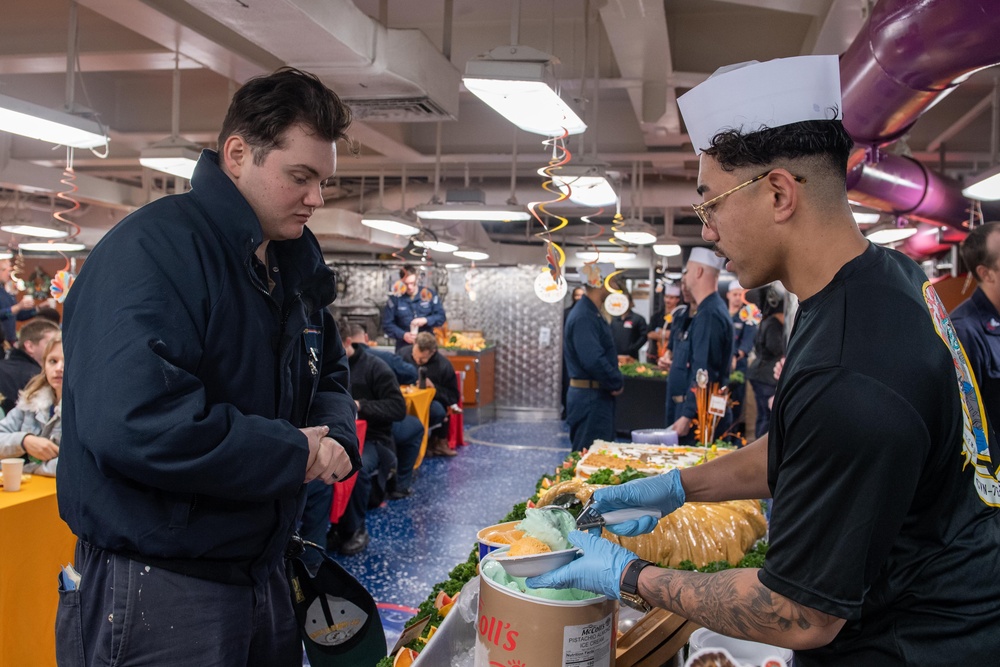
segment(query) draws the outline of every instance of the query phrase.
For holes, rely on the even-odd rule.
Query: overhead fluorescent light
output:
[[[596,208],[611,206],[617,203],[618,196],[602,165],[570,164],[550,171],[553,181],[561,192],[568,195],[569,200],[575,203]]]
[[[366,212],[362,218],[362,224],[368,227],[389,233],[404,236],[411,236],[419,232],[420,228],[401,216],[382,209],[373,209]]]
[[[657,255],[666,257],[679,256],[682,251],[680,244],[670,243],[658,243],[653,245],[653,252]]]
[[[4,251],[0,252],[0,260],[9,259],[13,258],[13,253],[12,253],[8,251]]]
[[[614,237],[626,243],[634,245],[648,245],[656,243],[657,237],[651,224],[636,218],[629,218],[617,223],[613,224],[614,233]]]
[[[15,221],[13,222],[0,225],[0,231],[20,235],[44,238],[64,238],[70,235],[68,229],[62,229],[25,223],[19,223]]]
[[[414,240],[415,246],[438,252],[449,253],[453,253],[458,250],[458,246],[450,243],[431,239]]]
[[[892,228],[879,230],[868,233],[866,236],[872,243],[879,244],[888,244],[898,242],[916,234],[918,229],[911,227],[905,228]]]
[[[590,251],[578,251],[574,255],[579,259],[589,262],[595,261],[600,262],[610,262],[615,263],[619,261],[625,261],[634,260],[637,255],[633,252],[603,251],[598,252]]]
[[[85,244],[74,242],[23,242],[18,244],[19,249],[26,251],[39,252],[72,252],[86,250]]]
[[[65,112],[59,111],[0,94],[0,130],[56,144],[78,148],[93,148],[107,144],[108,138],[100,124],[93,120]]]
[[[141,150],[139,162],[142,166],[178,177],[190,180],[200,155],[200,147],[184,143],[166,143],[158,145],[154,145]]]
[[[555,81],[551,66],[555,59],[551,55],[526,46],[502,46],[467,62],[463,83],[467,89],[522,130],[547,136],[560,136],[564,130],[572,135],[584,132],[587,126],[575,111],[560,98],[551,83]]]
[[[489,254],[485,252],[472,250],[455,250],[452,254],[461,258],[476,261],[484,260],[489,258]]]
[[[881,214],[874,212],[865,212],[854,210],[853,209],[852,214],[857,224],[875,224],[880,220]]]
[[[440,205],[429,204],[415,206],[414,211],[418,218],[429,220],[502,222],[525,221],[530,219],[531,215],[524,207],[507,205],[501,206],[466,204],[446,204]]]
[[[1000,164],[976,176],[962,191],[963,196],[973,199],[985,201],[991,201],[1000,200]]]

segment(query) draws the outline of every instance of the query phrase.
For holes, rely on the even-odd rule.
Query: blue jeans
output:
[[[325,551],[328,533],[330,526],[330,517],[333,495],[333,486],[325,484],[322,480],[314,480],[307,485],[306,501],[299,527],[299,534],[304,540],[315,543]],[[316,550],[307,548],[301,558],[312,571],[318,568],[322,560],[321,556]]]
[[[82,576],[78,590],[61,592],[56,625],[57,664],[61,667],[109,667],[113,665],[197,665],[201,667],[301,667],[302,647],[282,562],[278,564],[268,580],[255,586],[241,586],[198,579],[151,566],[79,541],[76,549],[75,566]]]
[[[429,430],[438,429],[443,423],[447,414],[447,409],[445,405],[437,400],[433,400],[430,405],[429,418]],[[438,432],[436,437],[447,437],[447,433]]]
[[[346,538],[365,525],[365,518],[369,505],[369,500],[374,482],[379,473],[380,461],[379,453],[380,448],[370,442],[366,442],[362,456],[362,468],[357,472],[358,477],[343,515],[338,522],[338,530],[341,536]]]
[[[397,467],[396,490],[405,491],[411,489],[413,478],[413,467],[419,454],[420,447],[424,433],[424,426],[416,416],[408,415],[403,419],[392,424],[392,435],[395,442],[398,462]]]

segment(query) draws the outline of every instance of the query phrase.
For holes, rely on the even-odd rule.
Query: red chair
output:
[[[456,412],[449,409],[448,431],[448,444],[450,449],[455,449],[460,445],[465,445],[464,436],[464,416],[462,412]],[[463,400],[462,400],[464,381],[464,373],[456,370],[457,384],[459,389],[458,396],[458,404],[459,408],[463,407]]]
[[[341,482],[335,482],[333,485],[333,500],[331,506],[330,519],[331,523],[337,523],[346,510],[349,500],[357,479],[357,474],[351,476],[348,480]],[[367,421],[358,419],[356,422],[356,429],[359,446],[359,456],[363,451],[367,428]]]

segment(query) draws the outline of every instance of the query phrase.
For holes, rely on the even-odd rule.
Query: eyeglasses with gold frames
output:
[[[709,225],[709,209],[726,197],[763,179],[770,174],[773,170],[769,170],[728,190],[713,198],[700,204],[693,204],[693,208],[700,221],[705,225]],[[798,176],[792,175],[793,179],[800,183],[806,183],[806,178]]]

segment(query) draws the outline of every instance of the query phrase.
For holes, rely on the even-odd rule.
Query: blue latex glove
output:
[[[622,485],[610,486],[599,489],[593,494],[594,508],[603,513],[613,510],[639,507],[659,509],[664,517],[685,503],[685,493],[681,482],[679,470],[675,469],[663,474],[632,481]],[[606,526],[609,531],[622,536],[635,536],[651,532],[657,525],[658,519],[651,517],[643,517],[639,519]]]
[[[635,554],[605,539],[580,531],[571,531],[567,537],[572,544],[584,551],[584,555],[569,564],[538,576],[528,578],[525,583],[532,588],[552,588],[556,589],[575,588],[602,594],[613,599],[620,599],[620,579],[627,565],[638,557]]]

